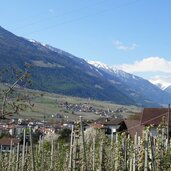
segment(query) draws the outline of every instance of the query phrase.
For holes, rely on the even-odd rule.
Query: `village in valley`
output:
[[[1,84],[1,93],[2,99],[0,117],[0,165],[4,170],[8,164],[7,170],[12,170],[21,171],[28,170],[37,171],[35,170],[59,171],[63,170],[68,171],[80,171],[81,167],[83,171],[112,171],[119,170],[117,171],[128,170],[132,171],[141,170],[165,170],[170,168],[171,126],[171,116],[170,105],[167,107],[154,107],[152,108],[133,105],[125,105],[112,103],[111,101],[100,101],[88,98],[83,98],[49,93],[21,87],[17,84],[23,76],[28,75],[24,73],[21,77],[17,77],[17,81],[12,84]]]
[[[170,146],[171,126],[170,105],[166,108],[143,108],[140,112],[124,117],[125,107],[119,107],[114,111],[110,109],[106,110],[97,108],[85,103],[73,104],[66,102],[58,104],[64,109],[67,109],[68,113],[78,112],[89,113],[95,113],[98,117],[95,119],[85,119],[81,116],[77,116],[76,120],[70,120],[69,117],[59,113],[51,115],[51,118],[44,116],[42,120],[36,119],[6,118],[0,120],[0,163],[3,167],[4,163],[10,162],[9,169],[14,168],[21,170],[26,168],[36,170],[36,168],[39,170],[43,169],[48,170],[49,164],[50,163],[50,169],[67,169],[70,171],[75,171],[75,168],[84,167],[84,170],[98,169],[103,171],[104,167],[108,171],[128,169],[131,171],[145,167],[149,167],[149,169],[162,168],[162,167],[169,168],[170,166],[170,160],[166,158],[170,156],[169,150]],[[162,155],[164,159],[160,158],[160,160],[155,158],[156,155]],[[9,156],[2,161],[2,156],[9,155]],[[140,160],[136,157],[146,157]],[[68,160],[64,165],[63,160]],[[160,162],[165,162],[161,167]],[[40,160],[39,163],[34,157]],[[160,145],[159,149],[155,148]],[[98,158],[97,154],[101,155]],[[146,163],[141,164],[142,161]],[[86,165],[88,161],[90,164]],[[52,165],[53,162],[56,165]]]
[[[34,0],[24,1],[20,0],[16,1],[5,0],[1,1],[0,10],[0,171],[171,171],[171,33],[171,0],[160,1],[138,0],[62,0],[46,1]]]
[[[149,135],[154,138],[158,137],[157,129],[160,124],[164,124],[165,128],[165,134],[166,138],[168,127],[170,131],[171,124],[170,108],[145,108],[139,113],[135,113],[134,115],[130,115],[127,119],[123,114],[124,110],[123,108],[119,108],[115,111],[99,109],[94,108],[85,104],[71,104],[67,102],[59,105],[72,112],[84,112],[84,113],[88,112],[97,114],[97,119],[92,120],[83,120],[83,129],[85,133],[88,129],[101,130],[107,135],[107,137],[115,141],[117,140],[117,136],[122,133],[127,133],[125,134],[129,135],[133,140],[135,136],[142,137],[143,131],[148,127],[150,127],[150,131]],[[58,113],[56,114],[52,114],[52,119],[50,120],[45,117],[41,120],[31,119],[13,118],[3,119],[0,120],[0,141],[1,151],[5,152],[9,152],[11,149],[11,142],[12,144],[12,148],[17,148],[17,144],[22,142],[23,134],[24,130],[32,129],[32,132],[36,134],[36,142],[38,143],[42,136],[54,138],[54,140],[56,136],[62,130],[67,129],[71,131],[75,124],[79,120],[81,116],[74,120],[69,120],[69,118]],[[68,134],[69,138],[71,136]],[[170,133],[169,131],[169,137]]]

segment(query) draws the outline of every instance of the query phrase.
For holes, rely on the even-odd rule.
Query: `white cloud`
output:
[[[138,47],[138,45],[134,43],[130,45],[127,45],[122,42],[118,40],[116,40],[113,42],[116,48],[120,50],[128,51],[129,50],[133,50]]]
[[[140,61],[136,61],[132,64],[125,64],[114,66],[120,69],[130,73],[147,72],[156,72],[171,73],[171,61],[165,59],[160,57],[147,57],[149,58],[144,58],[144,59]]]

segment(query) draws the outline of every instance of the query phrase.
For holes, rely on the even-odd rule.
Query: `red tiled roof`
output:
[[[141,121],[141,125],[152,125],[150,124],[158,125],[162,122],[164,117],[165,117],[165,118],[167,122],[168,112],[168,108],[144,108],[143,113],[142,111]],[[170,113],[170,121],[171,119],[171,111]],[[170,124],[171,126],[171,121]]]
[[[104,124],[110,121],[112,118],[106,118],[102,117],[97,119],[93,122],[99,124]]]
[[[127,132],[131,135],[132,138],[134,138],[134,134],[135,136],[136,132],[139,137],[140,135],[141,137],[142,133],[144,126],[139,123],[141,122],[137,120],[125,119],[124,121],[127,128]]]
[[[103,129],[108,128],[102,124],[94,123],[92,125],[93,128],[98,129]]]
[[[12,145],[17,145],[20,141],[20,140],[16,138],[12,138],[4,137],[0,139],[0,145],[9,145],[10,146],[11,145],[11,141],[12,141]]]
[[[106,125],[119,125],[125,120],[121,119],[114,118],[109,121],[103,124]]]

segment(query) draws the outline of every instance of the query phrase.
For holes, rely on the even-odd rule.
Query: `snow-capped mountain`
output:
[[[46,45],[33,39],[25,39],[32,43],[36,45],[39,45],[46,46]]]
[[[155,76],[155,77],[150,79],[149,81],[153,84],[160,88],[162,90],[168,93],[169,94],[171,94],[171,75],[167,74],[168,75],[160,76]]]
[[[99,61],[88,61],[88,63],[98,68],[109,70],[113,69],[109,66],[108,66],[105,64]]]
[[[122,70],[115,68],[117,67],[109,66],[99,61],[88,61],[88,63],[98,68],[111,74],[113,74],[123,80],[125,80],[125,81],[130,79],[141,80],[142,78],[126,72]]]
[[[168,87],[171,86],[171,82],[168,80],[161,79],[160,77],[155,77],[149,80],[152,84],[153,84],[157,86],[161,89],[164,90]]]
[[[35,45],[38,46],[40,45],[52,51],[62,55],[66,55],[71,58],[75,58],[75,56],[71,54],[60,49],[54,47],[50,45],[39,42],[33,39],[26,39]]]
[[[126,72],[118,69],[114,67],[110,66],[107,65],[101,62],[91,61],[88,62],[92,65],[93,65],[98,68],[100,73],[102,74],[112,82],[114,82],[118,89],[123,90],[123,88],[125,93],[132,98],[134,98],[137,102],[141,100],[139,99],[145,99],[143,100],[149,103],[151,102],[149,101],[162,104],[164,103],[168,103],[169,97],[168,93],[162,90],[155,85],[150,82],[149,81],[142,78]],[[105,75],[106,72],[109,75]]]
[[[45,91],[62,94],[82,97],[109,101],[120,104],[147,106],[151,107],[156,105],[170,102],[171,96],[157,87],[152,84],[148,81],[136,76],[117,69],[113,67],[105,65],[100,62],[91,62],[87,63],[84,59],[77,57],[69,53],[54,47],[39,42],[34,40],[30,40],[20,37],[19,37],[0,27],[0,66],[12,66],[15,64],[19,69],[23,69],[26,63],[33,65],[30,71],[32,76],[32,88]],[[4,80],[4,82],[10,82],[10,80]]]

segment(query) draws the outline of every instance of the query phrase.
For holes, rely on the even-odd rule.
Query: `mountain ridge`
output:
[[[26,62],[34,66],[31,71],[33,84],[32,88],[50,92],[81,97],[103,100],[111,101],[122,104],[134,104],[133,100],[128,97],[123,93],[118,90],[114,85],[108,82],[105,78],[101,77],[94,67],[91,66],[83,59],[75,57],[74,58],[68,57],[68,53],[62,54],[58,52],[55,52],[44,46],[40,43],[31,42],[23,38],[17,36],[7,31],[1,27],[0,30],[0,56],[1,61],[0,66],[8,65],[9,66],[14,66],[14,65],[18,68],[23,69]]]
[[[32,75],[33,84],[32,88],[55,93],[74,96],[96,99],[101,100],[109,101],[120,104],[126,104],[131,105],[133,104],[143,106],[159,106],[159,104],[166,103],[171,96],[161,90],[157,88],[146,80],[136,76],[130,74],[123,71],[117,72],[110,68],[106,69],[99,67],[93,65],[88,63],[84,59],[76,57],[69,53],[49,45],[43,44],[34,40],[29,40],[25,38],[19,37],[0,27],[0,66],[8,65],[9,66],[15,66],[20,69],[24,69],[24,65],[27,63],[32,65],[33,67],[30,71]],[[162,96],[166,100],[163,102],[161,101],[158,96]],[[149,92],[152,97],[153,98],[149,98]],[[150,91],[145,91],[146,88]],[[155,90],[153,93],[153,89]]]
[[[149,81],[135,75],[123,71],[111,66],[107,66],[107,65],[100,62],[92,61],[90,61],[88,62],[97,67],[103,71],[106,72],[115,77],[115,79],[119,79],[121,82],[120,86],[121,86],[122,89],[126,89],[125,85],[126,87],[127,85],[130,89],[127,94],[129,96],[137,101],[139,101],[139,99],[143,99],[146,101],[147,101],[153,105],[152,103],[154,102],[162,104],[166,104],[169,103],[170,99],[170,94],[169,96],[168,92],[162,90],[155,85],[154,85]],[[132,93],[136,93],[136,96],[130,94]],[[124,84],[125,86],[122,85]]]

